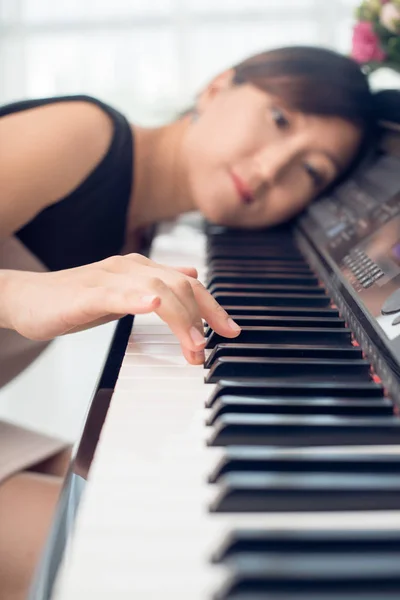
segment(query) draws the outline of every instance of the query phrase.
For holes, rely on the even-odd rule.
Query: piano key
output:
[[[150,369],[154,369],[156,367],[162,367],[166,369],[173,369],[177,367],[185,367],[188,363],[183,355],[180,347],[178,347],[176,354],[158,354],[154,353],[146,354],[138,353],[126,355],[126,359],[120,369],[120,376],[127,377],[135,377],[138,373],[138,368],[144,368],[143,376],[148,376]]]
[[[185,359],[178,361],[180,364],[176,364],[175,360],[171,360],[171,364],[160,364],[157,369],[157,377],[161,379],[162,378],[178,380],[185,379],[198,379],[197,367],[192,365],[188,365]],[[150,359],[147,359],[147,366],[136,363],[133,365],[124,365],[122,369],[121,378],[151,379],[154,374],[154,370],[157,360],[154,356]]]
[[[208,397],[206,403],[206,407],[212,407],[218,398],[223,395],[239,395],[248,394],[265,397],[277,396],[282,397],[294,396],[312,398],[329,396],[339,398],[339,397],[348,398],[378,398],[383,397],[384,393],[383,387],[380,383],[372,382],[334,382],[302,382],[300,385],[296,382],[287,381],[278,383],[272,380],[260,380],[254,381],[250,379],[237,381],[225,379],[227,380],[220,380]]]
[[[229,258],[231,260],[246,258],[251,258],[251,260],[256,261],[268,259],[277,261],[278,260],[284,260],[287,264],[300,263],[304,263],[304,258],[298,254],[298,251],[282,251],[270,250],[261,246],[255,246],[251,248],[241,248],[239,252],[230,248],[216,248],[209,251],[207,255],[209,260]]]
[[[283,378],[293,378],[299,381],[304,379],[313,381],[324,380],[352,380],[356,381],[371,379],[369,362],[363,359],[348,360],[338,359],[282,358],[261,357],[254,361],[253,357],[236,356],[218,358],[213,364],[205,378],[206,383],[217,383],[222,378],[228,379],[241,378],[265,378],[272,377],[276,379]]]
[[[253,530],[234,530],[221,544],[215,551],[212,558],[213,562],[217,563],[229,561],[236,555],[249,554],[253,555],[275,553],[281,555],[297,553],[303,555],[326,555],[332,558],[346,554],[353,557],[355,553],[366,556],[371,555],[375,556],[381,551],[387,556],[397,556],[400,551],[400,538],[399,531],[362,530],[319,530],[269,531],[261,528]]]
[[[293,307],[254,306],[250,305],[246,306],[234,305],[223,305],[225,309],[229,314],[254,316],[273,316],[312,317],[328,319],[335,319],[340,317],[338,310],[333,308]]]
[[[241,249],[246,249],[255,247],[258,249],[261,244],[263,249],[267,249],[275,253],[277,249],[283,253],[287,251],[293,252],[297,255],[301,255],[299,250],[291,235],[285,236],[285,240],[272,238],[270,232],[268,236],[262,236],[252,235],[253,231],[245,235],[243,231],[238,231],[232,234],[227,232],[221,237],[216,236],[208,237],[206,240],[206,250],[213,248],[226,248],[227,250],[232,249],[232,245],[233,245]]]
[[[213,247],[231,247],[235,245],[239,248],[263,245],[263,247],[273,249],[279,248],[293,250],[300,254],[300,251],[295,241],[291,232],[286,229],[284,233],[280,232],[278,236],[276,231],[269,230],[259,231],[235,229],[222,231],[222,235],[213,233],[208,235],[206,239],[206,248]]]
[[[325,346],[317,345],[313,346],[305,345],[297,345],[283,344],[279,345],[267,344],[245,344],[233,343],[229,344],[221,343],[214,347],[211,351],[205,363],[205,368],[210,368],[219,357],[236,357],[238,356],[260,358],[264,357],[301,358],[308,358],[313,359],[317,358],[344,359],[350,360],[363,358],[361,348],[349,345],[339,346]]]
[[[384,446],[381,454],[376,452],[362,453],[355,451],[335,451],[330,448],[323,452],[319,449],[314,449],[313,454],[299,453],[298,449],[274,449],[263,447],[232,446],[227,448],[222,456],[213,468],[208,477],[209,483],[215,483],[226,474],[234,472],[259,472],[326,473],[393,474],[400,473],[400,457],[395,454],[387,453]],[[400,538],[396,538],[400,545]]]
[[[182,356],[182,351],[180,345],[176,344],[176,340],[172,341],[168,341],[164,343],[153,344],[149,344],[145,342],[130,341],[127,346],[124,361],[125,364],[129,364],[131,354],[132,355],[144,355],[149,356],[154,355],[159,356],[163,355],[172,356]]]
[[[204,370],[196,366],[198,377],[180,379],[179,374],[183,368],[174,370],[174,377],[166,375],[164,366],[154,364],[150,376],[130,378],[120,375],[90,472],[90,479],[78,514],[75,530],[53,600],[86,600],[91,597],[100,600],[130,600],[137,597],[146,600],[162,597],[177,600],[208,600],[218,597],[249,599],[253,591],[232,585],[239,575],[238,569],[227,564],[211,565],[210,560],[216,548],[235,530],[267,530],[278,535],[291,531],[307,533],[319,529],[345,529],[352,534],[369,527],[391,535],[394,530],[400,531],[400,511],[390,511],[234,513],[207,513],[206,508],[215,497],[214,486],[206,484],[207,478],[230,448],[207,447],[205,443],[206,429],[204,423],[207,413],[203,407],[210,395],[214,398],[231,389],[233,394],[245,392],[270,396],[314,398],[331,395],[335,397],[369,399],[383,398],[383,386],[375,383],[359,384],[338,382],[330,385],[279,381],[239,382],[203,385]],[[278,298],[249,296],[251,304],[242,300],[247,294],[228,296],[235,299],[227,305],[298,309],[302,307],[329,309],[331,301],[324,297],[324,304],[315,304],[310,295],[301,294],[297,299]],[[325,590],[267,592],[271,600],[329,600],[338,600],[334,585]],[[131,341],[128,347],[147,353],[148,359],[162,355],[157,348],[180,348],[167,337],[159,338],[142,332],[140,340]],[[171,264],[191,264],[193,258],[202,269],[203,256],[196,250],[189,253],[190,260],[182,260],[178,244],[167,243],[173,247]],[[354,453],[364,454],[390,452],[400,454],[400,446],[373,446],[354,446]],[[382,590],[351,594],[351,600],[389,600],[389,592]],[[165,236],[161,242],[155,241],[152,258],[161,262],[169,261]],[[299,262],[280,262],[282,268],[311,271],[299,254]],[[274,262],[256,258],[238,263],[250,270],[267,262],[273,270]],[[290,450],[300,456],[313,455],[315,448],[309,446]],[[139,327],[147,322],[147,315],[134,320]],[[335,452],[350,452],[349,447],[339,446]],[[350,600],[345,589],[340,595],[340,600]],[[184,238],[183,247],[187,250],[191,236]],[[278,233],[279,243],[286,244],[287,238]],[[248,584],[247,574],[242,572],[242,583]],[[318,448],[319,454],[332,450],[327,448]],[[262,589],[257,599],[267,597]],[[257,234],[252,232],[245,235],[251,238]],[[210,231],[223,230],[214,226]],[[391,598],[399,597],[395,591]]]
[[[346,592],[340,591],[340,595],[330,587],[324,591],[318,590],[304,592],[297,590],[278,592],[270,592],[266,595],[265,591],[258,592],[254,590],[250,592],[247,590],[238,591],[234,586],[230,590],[228,586],[224,586],[224,590],[214,595],[212,600],[340,600],[369,600],[398,600],[398,591],[379,590],[375,592],[354,590]]]
[[[254,292],[215,292],[214,296],[217,301],[224,306],[227,305],[251,305],[267,307],[269,306],[302,307],[318,307],[323,308],[329,306],[331,302],[328,296],[303,293],[282,295],[270,293],[266,294]]]
[[[207,505],[204,483],[204,463],[208,463],[206,451],[202,444],[201,423],[193,420],[193,413],[204,394],[204,385],[197,398],[194,392],[189,396],[176,385],[175,393],[182,401],[181,410],[177,411],[166,401],[157,402],[157,418],[155,422],[154,390],[149,381],[144,393],[132,388],[124,393],[118,382],[91,473],[91,484],[87,489],[78,516],[76,528],[78,534],[72,541],[66,571],[61,574],[56,600],[83,600],[98,596],[99,587],[104,599],[111,597],[126,600],[136,593],[142,598],[158,597],[162,580],[162,594],[181,600],[207,600],[224,583],[227,572],[208,568],[208,559],[221,541],[235,528],[252,529],[262,526],[271,530],[284,529],[306,530],[326,527],[327,513],[272,513],[268,516],[220,514],[208,519],[202,507]],[[329,513],[330,527],[360,529],[370,526],[392,530],[400,525],[400,513],[392,512],[367,512],[362,513]]]
[[[223,414],[215,422],[208,440],[208,445],[213,446],[245,445],[320,446],[383,444],[397,443],[400,433],[400,419],[396,417],[368,418],[352,418],[332,416],[297,415]]]
[[[215,284],[228,283],[255,284],[282,285],[282,284],[299,285],[305,287],[318,285],[318,278],[313,275],[280,274],[255,274],[231,272],[216,273],[212,271],[211,276],[208,282],[209,288]]]
[[[283,556],[270,550],[261,554],[239,553],[230,558],[228,565],[233,567],[243,575],[269,574],[272,581],[278,577],[288,580],[300,575],[305,578],[312,578],[316,580],[323,580],[336,575],[338,579],[346,578],[350,580],[355,579],[362,580],[366,577],[370,580],[373,576],[381,579],[392,576],[397,573],[400,556],[400,552],[394,553],[377,552],[365,555],[354,555],[354,553],[344,551],[341,555],[333,553],[329,554],[309,553],[305,555],[301,552],[286,552]]]
[[[320,580],[309,577],[303,577],[299,574],[291,578],[285,578],[283,572],[281,577],[277,576],[271,579],[268,573],[253,573],[243,570],[234,575],[220,592],[213,596],[213,600],[339,600],[394,600],[400,594],[400,578],[394,573],[383,570],[382,577],[373,575],[369,576],[366,570],[360,578],[350,576],[342,578],[332,577]]]
[[[242,326],[240,335],[236,338],[231,338],[231,343],[239,343],[250,344],[306,344],[313,345],[317,344],[332,345],[340,345],[351,341],[351,332],[349,328],[335,329],[331,328],[287,327],[271,327]],[[207,340],[206,348],[211,349],[221,343],[230,343],[230,340],[213,331],[212,331]]]
[[[333,511],[395,510],[400,508],[400,478],[396,475],[341,473],[300,473],[296,472],[272,473],[237,473],[233,472],[223,476],[218,483],[218,492],[210,507],[211,512],[264,512]]]
[[[333,318],[327,319],[323,317],[295,316],[279,316],[239,315],[234,312],[229,315],[241,326],[245,326],[266,327],[270,326],[279,327],[306,327],[327,328],[346,328],[345,321],[341,318]],[[207,336],[211,334],[212,329],[208,327],[206,331]]]
[[[219,416],[232,413],[257,414],[326,415],[349,416],[376,416],[393,416],[393,403],[386,398],[377,400],[367,399],[363,400],[357,399],[317,398],[313,399],[295,398],[263,398],[247,396],[221,396],[215,403],[207,421],[207,425],[212,425]]]
[[[344,319],[340,317],[336,317],[332,316],[328,318],[318,315],[314,316],[306,314],[294,315],[283,314],[283,315],[270,315],[237,314],[234,308],[230,313],[230,317],[239,319],[241,325],[246,326],[266,326],[299,327],[303,326],[324,328],[328,327],[337,328],[342,328],[346,327]]]
[[[277,263],[258,261],[257,262],[250,260],[242,261],[216,260],[214,261],[210,261],[208,268],[208,273],[215,274],[230,272],[234,272],[238,274],[249,274],[247,273],[261,274],[265,275],[265,273],[274,274],[305,276],[313,276],[314,272],[305,264],[298,263],[290,265],[286,263]]]
[[[225,293],[246,291],[250,293],[259,293],[261,292],[270,295],[270,294],[289,295],[304,293],[308,295],[314,295],[326,297],[326,290],[320,286],[311,286],[284,284],[279,285],[267,284],[254,284],[238,283],[216,283],[208,286],[208,290],[214,295],[218,293]]]

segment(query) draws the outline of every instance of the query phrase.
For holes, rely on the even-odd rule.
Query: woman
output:
[[[164,127],[149,129],[130,125],[122,115],[94,99],[79,97],[23,102],[6,107],[0,111],[0,139],[8,141],[0,149],[0,237],[5,240],[7,268],[18,254],[27,253],[37,266],[0,271],[0,326],[39,341],[115,319],[124,314],[156,311],[178,337],[187,360],[195,365],[204,361],[201,316],[226,337],[235,337],[240,330],[197,281],[194,269],[173,270],[131,252],[137,248],[140,232],[158,222],[197,208],[209,221],[247,228],[272,225],[294,216],[339,179],[358,161],[366,142],[374,135],[373,100],[366,79],[354,62],[328,50],[301,47],[281,49],[257,55],[216,77],[200,94],[192,111]],[[46,452],[35,454],[27,441],[28,458],[14,470],[4,466],[0,494],[0,528],[0,598],[23,598],[54,507],[65,466],[65,455],[58,454],[63,445],[45,439]],[[24,441],[30,432],[18,431],[19,439]],[[39,456],[50,460],[37,466]]]

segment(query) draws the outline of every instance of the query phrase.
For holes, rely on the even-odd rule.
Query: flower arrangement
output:
[[[351,56],[360,64],[367,73],[371,72],[382,66],[389,67],[400,72],[400,0],[364,0],[356,11],[356,23],[353,30],[352,47]]]

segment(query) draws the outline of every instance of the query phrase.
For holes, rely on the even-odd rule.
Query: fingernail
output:
[[[141,297],[142,302],[145,304],[152,304],[157,300],[160,298],[156,295],[145,295]]]
[[[200,351],[198,352],[194,352],[194,354],[196,362],[200,363],[204,363],[205,359],[205,355],[204,351]]]
[[[204,346],[206,342],[205,341],[204,337],[200,332],[199,330],[194,327],[191,327],[189,332],[192,340],[196,346]]]
[[[234,319],[228,318],[227,322],[230,328],[234,331],[238,333],[242,332],[241,331],[241,329],[239,325],[232,320]]]

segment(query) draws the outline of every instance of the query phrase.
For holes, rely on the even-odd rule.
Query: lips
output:
[[[245,184],[235,173],[231,171],[230,174],[234,184],[242,200],[246,204],[250,204],[254,202],[254,198],[252,195],[251,191],[247,188]]]

